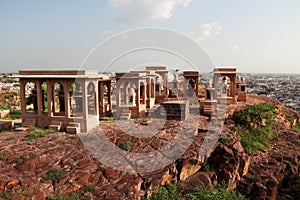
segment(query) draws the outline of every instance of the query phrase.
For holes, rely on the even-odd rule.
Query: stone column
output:
[[[230,96],[234,99],[232,100],[235,101],[235,91],[236,79],[235,81],[236,77],[235,76],[231,76],[230,79],[230,85],[231,89],[230,87],[231,92]]]
[[[26,113],[26,99],[25,90],[26,80],[22,79],[20,79],[20,100],[21,106],[22,118],[24,118],[24,116]]]
[[[138,79],[137,81],[136,96],[136,106],[139,107],[140,105],[140,83]]]
[[[164,97],[168,97],[168,80],[167,73],[164,73],[163,76],[164,88],[163,86],[164,90]]]
[[[107,82],[108,93],[107,91],[108,97],[109,110],[111,113],[112,109],[112,90],[111,86],[112,88],[111,84],[111,80]]]
[[[142,90],[143,94],[142,95],[143,99],[142,103],[145,104],[146,104],[146,96],[147,92],[146,94],[147,90],[147,84],[145,81],[143,84],[143,92]]]
[[[105,109],[104,100],[104,83],[103,81],[99,81],[98,84],[99,84],[98,87],[99,103],[100,106],[99,107],[100,111],[98,112],[101,114],[103,114]]]
[[[52,110],[53,106],[53,87],[52,83],[53,85],[52,81],[48,80],[46,81],[47,87],[47,96],[48,112],[48,117],[52,117],[53,115],[53,108]]]
[[[37,114],[38,116],[42,116],[43,112],[42,111],[42,102],[43,104],[42,97],[41,82],[42,81],[38,79],[39,80],[36,80],[35,84],[36,86],[36,90],[37,94],[36,92],[37,98],[36,96],[37,100]]]
[[[198,98],[199,94],[198,96],[199,90],[199,83],[198,79],[199,81],[198,77],[195,77],[195,85],[196,83],[195,87],[195,91],[196,99],[198,99]]]
[[[115,87],[116,93],[116,102],[118,108],[120,105],[120,99],[121,95],[120,92],[121,94],[120,87],[120,83],[119,80],[116,84],[116,89]]]
[[[152,93],[151,88],[151,78],[148,78],[146,89],[147,89],[146,94],[146,99],[147,97],[146,103],[148,108],[150,108],[151,100],[151,91]]]
[[[99,105],[98,107],[99,103],[99,95],[97,91],[98,86],[99,88],[98,81],[96,80],[94,80],[94,86],[95,84],[94,93],[94,113],[95,115],[99,115]]]
[[[64,91],[64,97],[65,111],[65,115],[66,121],[69,117],[70,119],[70,95],[69,93],[71,85],[67,79],[65,82],[64,80],[64,87],[63,85]]]

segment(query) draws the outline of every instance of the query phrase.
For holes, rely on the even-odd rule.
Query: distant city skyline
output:
[[[21,69],[79,69],[87,56],[93,48],[113,35],[129,30],[140,29],[144,27],[155,27],[162,30],[173,30],[193,40],[200,48],[192,45],[185,47],[184,43],[172,38],[176,45],[168,44],[170,50],[175,49],[181,54],[177,46],[184,48],[185,58],[189,56],[193,59],[200,58],[194,64],[199,66],[200,72],[208,72],[214,67],[230,66],[237,67],[239,72],[246,73],[300,73],[300,14],[299,10],[300,2],[296,0],[265,0],[241,1],[235,0],[221,1],[213,0],[209,1],[197,0],[162,0],[158,1],[138,0],[105,0],[101,1],[93,0],[88,1],[80,0],[60,0],[44,1],[32,0],[20,1],[1,0],[0,5],[0,65],[1,73],[16,72]],[[175,58],[170,52],[161,52],[161,58],[151,49],[146,49],[141,53],[131,54],[115,63],[116,69],[120,71],[135,68],[140,65],[155,63],[169,66],[173,69],[188,66],[188,62],[182,61],[183,56]],[[101,62],[114,54],[117,48],[121,51],[132,48],[131,43],[136,43],[137,37],[123,37],[128,40],[119,48],[118,43],[114,43],[109,47],[98,51],[98,55],[88,61],[85,67],[101,71],[107,63]],[[142,43],[151,43],[150,39],[141,35]],[[155,43],[166,42],[169,36],[162,37]],[[209,59],[200,57],[205,51]]]

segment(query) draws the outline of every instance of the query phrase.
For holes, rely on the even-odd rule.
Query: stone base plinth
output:
[[[189,108],[188,101],[169,101],[161,104],[161,105],[165,110],[167,120],[168,119],[182,120],[186,120],[189,115]]]
[[[234,99],[232,97],[224,96],[219,96],[221,97],[217,97],[217,99],[218,103],[222,105],[226,105],[233,104],[234,103]]]
[[[203,100],[202,102],[201,100],[202,114],[210,116],[214,114],[212,113],[215,113],[218,101],[216,100]]]

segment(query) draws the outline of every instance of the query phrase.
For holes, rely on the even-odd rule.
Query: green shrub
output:
[[[42,177],[41,182],[43,183],[49,180],[53,181],[61,179],[67,172],[66,170],[62,170],[55,168],[47,172],[45,176]]]
[[[1,150],[0,153],[0,159],[8,152],[5,150]]]
[[[123,143],[121,147],[122,149],[126,151],[130,151],[131,148],[133,144],[131,143],[133,142],[128,141],[124,143]]]
[[[77,192],[75,192],[75,193],[68,197],[63,195],[53,196],[47,197],[47,200],[81,200],[81,194]]]
[[[265,120],[267,125],[273,125],[275,121],[277,112],[277,107],[273,105],[265,103],[261,103],[261,104],[252,105],[248,105],[245,109],[238,112],[235,118],[236,123],[240,126],[251,129],[262,125],[262,121]]]
[[[270,142],[275,138],[273,127],[277,115],[277,107],[273,105],[265,103],[261,103],[263,104],[249,105],[243,110],[239,112],[235,115],[235,121],[237,125],[237,132],[241,139],[241,143],[245,150],[249,154],[254,153],[263,149],[269,146]]]
[[[151,196],[148,198],[146,199],[149,200],[181,200],[181,198],[176,192],[176,188],[178,187],[174,184],[170,183],[163,187],[156,189],[158,190],[153,190]]]
[[[95,190],[95,186],[90,184],[87,184],[89,185],[85,185],[83,188],[83,191],[86,192],[91,192]]]
[[[46,135],[56,133],[56,131],[51,129],[47,129],[43,130],[39,129],[34,129],[36,130],[32,132],[25,136],[23,140],[27,141],[31,141],[30,140],[46,136]]]
[[[20,119],[21,117],[21,110],[17,110],[14,109],[10,110],[9,117],[11,119]]]
[[[300,133],[300,123],[297,123],[296,126],[293,127],[293,131],[294,130]]]
[[[31,126],[28,128],[30,131],[34,131],[39,129],[35,126]]]
[[[221,143],[225,143],[229,142],[230,138],[226,136],[221,136],[219,140]]]
[[[13,126],[14,129],[18,128],[22,126],[22,123],[14,123],[14,128]]]
[[[240,134],[241,139],[241,143],[247,153],[251,154],[261,150],[269,146],[270,142],[275,138],[274,133],[272,128],[267,126],[265,127],[259,127],[251,130],[250,132],[243,130],[238,131],[239,136]]]
[[[203,166],[203,171],[210,171],[210,167],[211,168],[209,164]]]

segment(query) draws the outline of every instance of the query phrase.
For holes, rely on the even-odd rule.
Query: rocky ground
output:
[[[196,180],[212,186],[224,181],[230,189],[236,188],[244,194],[253,199],[294,199],[293,195],[297,193],[297,186],[300,152],[300,134],[291,128],[294,118],[286,118],[287,114],[295,116],[292,111],[281,108],[277,129],[277,138],[270,148],[252,155],[248,156],[241,145],[238,137],[228,134],[234,123],[229,119],[223,129],[222,134],[228,136],[228,140],[214,143],[214,140],[220,138],[215,129],[211,131],[208,118],[204,116],[199,116],[196,130],[188,128],[196,124],[181,124],[177,121],[167,121],[162,127],[160,121],[143,119],[134,121],[136,126],[121,125],[115,122],[103,121],[98,129],[95,129],[92,135],[79,136],[66,134],[62,132],[47,135],[43,137],[25,141],[24,138],[30,131],[20,132],[0,132],[0,199],[44,199],[48,197],[61,195],[77,197],[83,199],[87,198],[94,199],[138,199],[148,195],[151,189],[157,188],[170,182],[177,182],[181,180],[186,180],[186,186]],[[193,141],[178,159],[172,161],[165,167],[157,169],[151,173],[144,170],[161,163],[159,159],[152,159],[147,163],[139,164],[138,160],[128,156],[128,153],[149,153],[165,148],[169,150],[184,148],[186,141]],[[102,139],[99,133],[103,133],[110,143],[122,148],[125,143],[131,142],[129,151],[106,152],[107,160],[99,160],[98,154],[94,150],[101,147],[96,141]],[[128,169],[116,170],[106,164],[118,165],[118,156],[126,161]],[[273,104],[277,103],[270,100],[256,97],[248,97],[247,105],[268,101]],[[238,104],[227,110],[231,113],[243,108],[245,104]],[[138,130],[151,130],[145,132],[153,137],[140,138]],[[157,158],[163,158],[165,152],[159,151]],[[176,134],[183,130],[191,130],[186,134]],[[183,142],[168,146],[171,141],[179,141]],[[89,147],[82,145],[90,143]],[[174,157],[168,156],[169,161]],[[105,163],[108,159],[112,163]],[[130,134],[135,127],[136,130]]]

